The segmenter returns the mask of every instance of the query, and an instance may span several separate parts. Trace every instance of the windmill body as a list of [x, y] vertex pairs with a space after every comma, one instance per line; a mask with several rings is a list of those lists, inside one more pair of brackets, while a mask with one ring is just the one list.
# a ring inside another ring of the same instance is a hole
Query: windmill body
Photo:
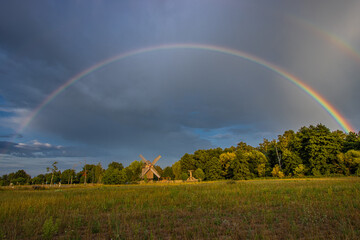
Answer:
[[140, 154], [141, 155], [139, 155], [142, 160], [143, 164], [142, 172], [140, 177], [143, 179], [144, 179], [146, 175], [146, 178], [149, 180], [153, 180], [154, 178], [154, 173], [159, 179], [160, 177], [160, 175], [156, 170], [154, 166], [156, 163], [161, 157], [160, 155], [151, 162], [147, 160]]

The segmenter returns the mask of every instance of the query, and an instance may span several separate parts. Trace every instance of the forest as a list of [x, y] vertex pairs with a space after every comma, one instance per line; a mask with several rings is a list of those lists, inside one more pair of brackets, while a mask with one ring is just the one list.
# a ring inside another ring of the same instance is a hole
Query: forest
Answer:
[[[242, 180], [257, 178], [273, 178], [317, 176], [333, 176], [348, 175], [360, 176], [360, 133], [345, 133], [339, 130], [333, 131], [321, 124], [301, 128], [296, 132], [290, 129], [286, 131], [276, 139], [271, 140], [265, 139], [256, 148], [243, 142], [225, 149], [219, 148], [203, 150], [196, 150], [193, 154], [185, 153], [179, 161], [175, 162], [172, 166], [168, 166], [163, 169], [157, 165], [156, 169], [163, 179], [186, 180], [190, 169], [194, 171], [194, 177], [201, 181], [210, 181], [227, 179]], [[88, 183], [118, 184], [137, 183], [140, 179], [140, 175], [143, 162], [135, 161], [125, 168], [121, 162], [111, 162], [105, 170], [100, 163], [84, 165], [82, 170], [77, 172], [73, 169], [59, 170], [56, 162], [47, 168], [47, 172], [32, 178], [23, 170], [3, 175], [0, 179], [0, 186], [32, 184], [65, 184]]]

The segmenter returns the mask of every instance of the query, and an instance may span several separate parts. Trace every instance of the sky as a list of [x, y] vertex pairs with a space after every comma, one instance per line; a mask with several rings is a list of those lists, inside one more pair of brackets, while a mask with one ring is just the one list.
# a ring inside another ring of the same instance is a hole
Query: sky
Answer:
[[[310, 95], [270, 67], [252, 60], [256, 59], [280, 68], [311, 88], [324, 98], [356, 132], [360, 129], [359, 103], [360, 99], [360, 5], [359, 1], [320, 0], [316, 1], [258, 0], [215, 1], [211, 0], [153, 1], [28, 1], [6, 0], [0, 2], [0, 175], [23, 169], [32, 176], [46, 172], [46, 168], [56, 161], [61, 170], [72, 168], [80, 170], [85, 162], [91, 164], [101, 163], [104, 168], [113, 160], [127, 166], [142, 154], [149, 160], [162, 156], [158, 163], [161, 167], [170, 166], [185, 154], [201, 149], [235, 146], [242, 141], [256, 147], [264, 138], [273, 139], [288, 129], [296, 131], [301, 127], [322, 123], [332, 130], [345, 130], [334, 117]], [[149, 49], [95, 67], [107, 60], [140, 49]], [[161, 47], [175, 45], [186, 46], [211, 46], [212, 49]], [[241, 52], [242, 56], [216, 51], [215, 48], [230, 49], [229, 52]], [[85, 71], [84, 77], [75, 78]]]

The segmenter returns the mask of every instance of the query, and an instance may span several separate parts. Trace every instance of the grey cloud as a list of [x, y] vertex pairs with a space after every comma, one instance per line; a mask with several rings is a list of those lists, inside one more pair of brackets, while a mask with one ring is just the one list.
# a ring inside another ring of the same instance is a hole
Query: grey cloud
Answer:
[[[360, 97], [358, 90], [360, 86], [358, 65], [330, 42], [288, 20], [288, 15], [296, 14], [300, 18], [309, 19], [322, 28], [351, 36], [351, 43], [360, 43], [360, 37], [350, 31], [353, 24], [358, 26], [358, 18], [352, 18], [358, 5], [351, 2], [319, 1], [292, 2], [280, 1], [263, 1], [207, 1], [205, 6], [204, 2], [184, 1], [141, 1], [101, 2], [97, 1], [77, 2], [56, 1], [23, 3], [15, 1], [0, 3], [0, 94], [4, 100], [3, 106], [7, 108], [26, 108], [29, 113], [34, 109], [56, 89], [76, 74], [105, 59], [132, 49], [175, 42], [212, 44], [237, 49], [260, 57], [287, 70], [318, 91], [345, 115], [357, 127], [360, 123], [357, 107]], [[296, 130], [303, 126], [322, 123], [333, 129], [340, 129], [338, 125], [318, 103], [297, 87], [273, 71], [253, 62], [219, 53], [191, 50], [172, 50], [145, 53], [121, 60], [92, 73], [68, 88], [42, 109], [23, 134], [25, 139], [31, 139], [32, 133], [67, 142], [82, 144], [84, 149], [75, 148], [67, 154], [62, 155], [59, 149], [41, 147], [41, 151], [30, 149], [20, 149], [9, 143], [12, 152], [35, 158], [43, 154], [49, 156], [73, 156], [100, 155], [123, 161], [135, 160], [139, 153], [150, 155], [162, 154], [168, 162], [177, 160], [185, 152], [191, 152], [199, 148], [233, 145], [241, 140], [254, 145], [265, 137], [274, 137], [288, 129]], [[349, 31], [337, 31], [344, 21]], [[92, 153], [92, 148], [103, 149], [102, 153]]]
[[4, 135], [0, 135], [0, 138], [23, 138], [23, 135], [21, 134], [8, 134]]
[[36, 158], [62, 157], [75, 157], [94, 156], [95, 151], [86, 151], [80, 147], [66, 147], [59, 145], [52, 145], [48, 143], [42, 143], [36, 140], [25, 143], [17, 143], [6, 141], [0, 141], [0, 152], [3, 154], [19, 157]]

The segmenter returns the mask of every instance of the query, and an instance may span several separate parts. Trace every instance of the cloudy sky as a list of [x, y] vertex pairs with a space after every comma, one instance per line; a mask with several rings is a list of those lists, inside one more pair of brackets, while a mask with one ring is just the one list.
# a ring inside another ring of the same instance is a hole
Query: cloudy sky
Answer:
[[73, 168], [79, 169], [83, 163], [100, 163], [105, 167], [112, 161], [120, 161], [126, 166], [142, 154], [150, 160], [161, 154], [160, 167], [171, 165], [185, 153], [191, 153], [198, 149], [231, 146], [243, 141], [256, 147], [265, 138], [271, 139], [289, 129], [298, 130], [301, 126], [323, 123], [332, 130], [343, 129], [313, 98], [279, 74], [259, 64], [227, 54], [199, 49], [171, 49], [145, 52], [112, 62], [76, 81], [50, 101], [28, 122], [29, 118], [51, 94], [77, 74], [111, 57], [137, 49], [170, 44], [205, 44], [237, 50], [257, 57], [284, 69], [311, 87], [331, 103], [357, 132], [360, 127], [359, 103], [360, 99], [360, 5], [359, 1], [291, 1], [287, 0], [185, 1], [24, 1], [5, 0], [0, 2], [0, 175], [24, 168], [32, 176], [45, 172], [52, 162], [58, 161], [60, 169]]

